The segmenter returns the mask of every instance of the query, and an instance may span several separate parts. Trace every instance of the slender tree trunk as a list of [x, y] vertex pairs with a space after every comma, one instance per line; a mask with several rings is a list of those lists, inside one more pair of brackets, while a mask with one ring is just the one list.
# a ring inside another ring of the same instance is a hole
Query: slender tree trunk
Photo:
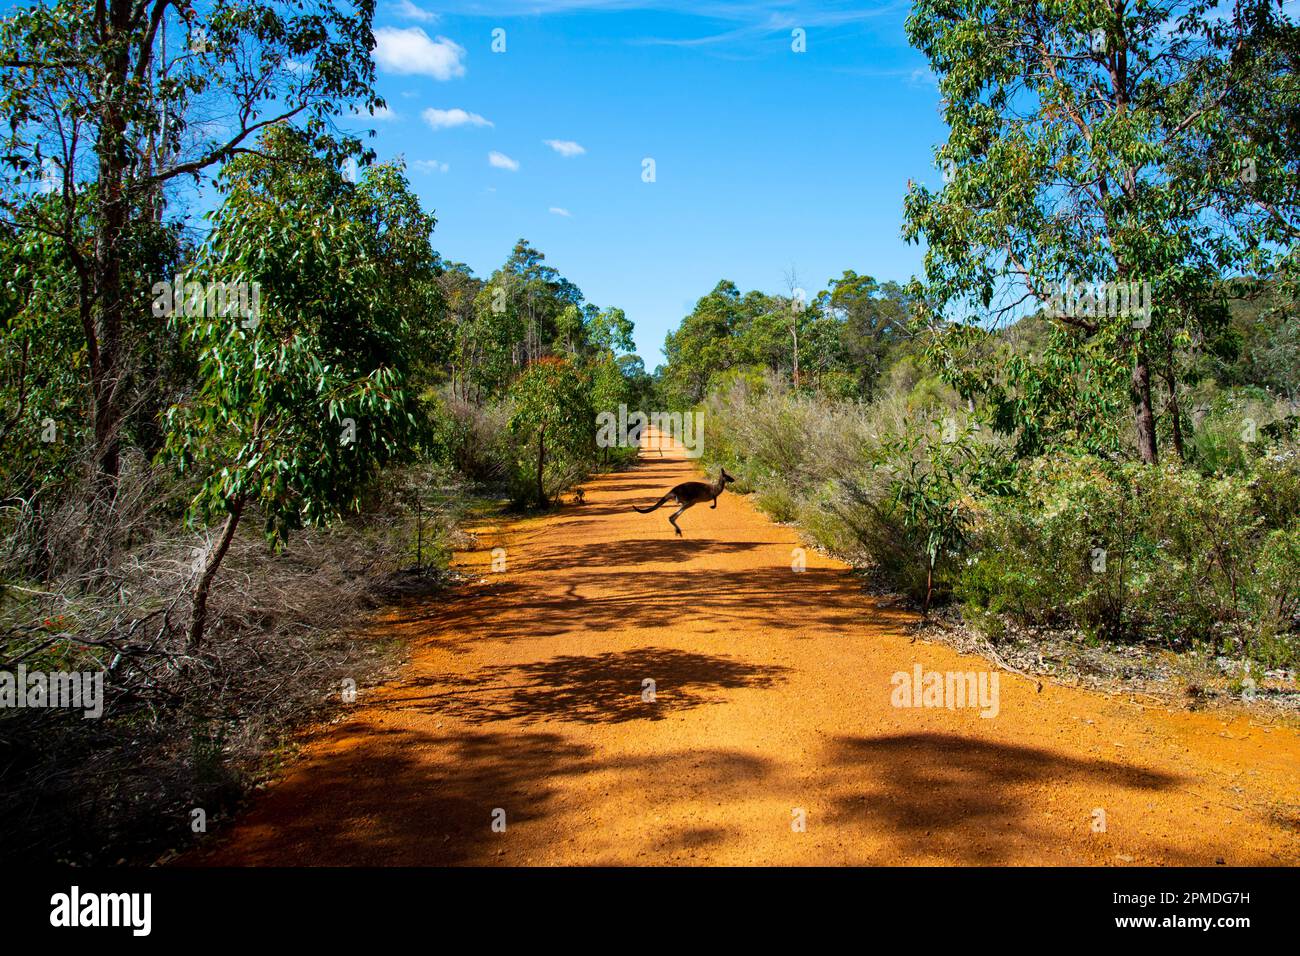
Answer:
[[[125, 309], [122, 264], [122, 240], [127, 229], [130, 210], [126, 187], [129, 153], [126, 138], [127, 120], [123, 102], [126, 92], [129, 63], [126, 42], [121, 42], [109, 56], [103, 90], [103, 118], [97, 139], [99, 222], [96, 238], [94, 268], [99, 305], [95, 331], [99, 368], [92, 368], [92, 407], [94, 434], [94, 494], [98, 503], [112, 501], [120, 468], [120, 393], [125, 381], [121, 351]], [[130, 27], [133, 4], [127, 0], [118, 0], [109, 7], [108, 35], [123, 40]]]
[[798, 390], [800, 386], [799, 345], [797, 326], [797, 313], [795, 322], [792, 326], [793, 348], [793, 376], [792, 374], [794, 388]]
[[1155, 418], [1152, 406], [1149, 363], [1145, 351], [1139, 347], [1132, 372], [1132, 400], [1134, 409], [1138, 449], [1143, 463], [1155, 465], [1158, 461], [1155, 427]]
[[544, 488], [543, 476], [545, 455], [544, 434], [544, 426], [539, 432], [539, 452], [536, 476], [536, 482], [537, 498], [539, 507], [545, 507], [546, 503], [546, 498]]
[[1171, 357], [1166, 367], [1164, 376], [1169, 398], [1168, 412], [1171, 418], [1173, 445], [1180, 461], [1186, 461], [1186, 456], [1184, 438], [1181, 426], [1181, 413], [1177, 390], [1176, 378]]
[[243, 503], [242, 499], [233, 503], [225, 523], [217, 546], [208, 557], [192, 598], [192, 609], [186, 644], [187, 650], [195, 650], [201, 642], [206, 622], [207, 600], [212, 582], [227, 552], [236, 530], [242, 513]]

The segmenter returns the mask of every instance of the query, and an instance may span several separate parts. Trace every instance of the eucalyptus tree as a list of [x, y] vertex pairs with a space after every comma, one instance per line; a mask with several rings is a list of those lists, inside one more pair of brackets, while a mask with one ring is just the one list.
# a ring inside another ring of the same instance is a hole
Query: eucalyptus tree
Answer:
[[[383, 104], [373, 93], [373, 0], [205, 0], [54, 0], [21, 9], [0, 21], [0, 110], [8, 121], [0, 151], [0, 218], [23, 234], [40, 233], [59, 242], [76, 278], [76, 309], [82, 337], [98, 499], [111, 499], [120, 465], [120, 427], [131, 381], [130, 350], [150, 321], [147, 277], [134, 263], [136, 251], [164, 218], [167, 188], [193, 183], [232, 158], [250, 151], [258, 131], [288, 119], [301, 124], [322, 146], [340, 154], [362, 152], [358, 140], [326, 137], [330, 117], [356, 103], [369, 110]], [[54, 203], [31, 203], [32, 195], [52, 193]]]
[[397, 168], [370, 167], [359, 184], [348, 182], [330, 157], [315, 149], [310, 137], [287, 127], [273, 127], [261, 139], [257, 150], [232, 160], [221, 173], [226, 194], [194, 272], [195, 277], [230, 276], [262, 287], [259, 308], [250, 316], [217, 313], [171, 318], [198, 367], [198, 385], [169, 411], [166, 457], [198, 484], [189, 515], [199, 523], [221, 522], [215, 541], [202, 557], [194, 593], [188, 642], [194, 647], [203, 635], [209, 589], [245, 513], [255, 513], [271, 543], [279, 543], [295, 527], [324, 523], [359, 505], [359, 495], [383, 464], [411, 455], [420, 435], [408, 378], [419, 337], [411, 325], [422, 317], [398, 291], [417, 287], [433, 255], [423, 226], [432, 221], [418, 212]]
[[562, 477], [585, 470], [594, 458], [596, 427], [591, 385], [587, 376], [572, 362], [556, 356], [546, 356], [531, 363], [511, 385], [510, 394], [513, 406], [509, 427], [521, 440], [524, 457], [520, 465], [532, 472], [533, 497], [537, 507], [544, 507], [548, 501], [545, 479], [547, 467], [561, 471]]
[[[1202, 324], [1222, 316], [1211, 301], [1222, 280], [1253, 261], [1265, 237], [1246, 229], [1247, 203], [1237, 188], [1243, 167], [1234, 160], [1189, 173], [1189, 156], [1226, 158], [1230, 149], [1207, 150], [1205, 144], [1221, 134], [1225, 105], [1251, 96], [1239, 83], [1259, 83], [1262, 73], [1241, 68], [1250, 49], [1289, 23], [1277, 4], [1258, 0], [1150, 0], [919, 0], [906, 26], [910, 41], [927, 56], [938, 81], [949, 139], [937, 152], [946, 184], [937, 192], [914, 183], [905, 201], [905, 237], [926, 242], [923, 292], [930, 320], [958, 334], [941, 336], [935, 352], [949, 377], [965, 391], [999, 389], [1003, 425], [1034, 426], [1026, 417], [1044, 410], [1027, 396], [1058, 388], [1063, 373], [1076, 381], [1060, 397], [1099, 395], [1126, 389], [1141, 460], [1156, 462], [1157, 444], [1151, 375], [1171, 347], [1194, 343]], [[962, 366], [964, 350], [979, 347], [979, 325], [1022, 315], [1025, 302], [1045, 306], [1054, 327], [1049, 364], [999, 368]], [[1147, 308], [1125, 308], [1121, 294], [1131, 289], [1148, 290]], [[1084, 417], [1098, 411], [1086, 398], [1070, 411]], [[1274, 200], [1294, 207], [1295, 195]], [[1068, 294], [1078, 282], [1085, 294]]]
[[740, 290], [730, 280], [721, 280], [711, 292], [697, 300], [692, 312], [683, 319], [677, 328], [667, 334], [663, 351], [667, 361], [662, 383], [667, 401], [671, 404], [693, 405], [704, 398], [712, 374], [731, 368], [736, 362], [736, 336], [743, 319]]
[[834, 319], [839, 333], [838, 351], [845, 365], [858, 380], [861, 392], [866, 399], [873, 397], [880, 377], [887, 366], [891, 351], [907, 339], [911, 305], [903, 288], [896, 282], [879, 283], [872, 277], [845, 270], [839, 278], [830, 281], [827, 288], [816, 297], [815, 304], [819, 311]]

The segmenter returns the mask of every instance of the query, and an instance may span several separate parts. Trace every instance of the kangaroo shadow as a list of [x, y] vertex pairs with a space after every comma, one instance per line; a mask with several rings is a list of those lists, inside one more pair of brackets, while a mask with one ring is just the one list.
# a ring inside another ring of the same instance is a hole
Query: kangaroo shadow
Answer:
[[429, 688], [429, 694], [393, 697], [390, 702], [398, 708], [414, 708], [480, 723], [507, 720], [530, 722], [561, 720], [585, 723], [616, 723], [637, 720], [660, 720], [672, 713], [719, 701], [721, 690], [770, 687], [786, 669], [778, 665], [760, 665], [724, 657], [666, 648], [649, 647], [589, 656], [563, 655], [528, 664], [487, 666], [471, 676], [451, 677], [433, 676], [408, 683], [414, 689]]
[[[991, 865], [1003, 863], [1025, 848], [1049, 845], [1055, 837], [1034, 813], [1035, 802], [1028, 791], [1047, 785], [1089, 784], [1129, 790], [1163, 791], [1172, 787], [1182, 778], [1107, 760], [1073, 758], [1032, 747], [991, 742], [963, 736], [938, 733], [916, 733], [877, 737], [838, 737], [830, 743], [828, 759], [837, 779], [856, 781], [860, 789], [836, 797], [831, 822], [865, 826], [873, 832], [889, 834], [900, 859], [935, 854], [956, 863]], [[1085, 829], [1091, 824], [1086, 810], [1074, 826]], [[1161, 850], [1166, 859], [1178, 856], [1175, 851]]]

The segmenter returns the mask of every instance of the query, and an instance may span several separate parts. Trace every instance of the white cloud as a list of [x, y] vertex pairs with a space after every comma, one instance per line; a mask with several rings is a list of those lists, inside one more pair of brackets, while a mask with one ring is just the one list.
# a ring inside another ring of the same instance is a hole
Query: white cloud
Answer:
[[560, 155], [569, 158], [584, 154], [587, 150], [575, 141], [549, 139], [542, 141]]
[[399, 0], [391, 5], [396, 15], [405, 19], [414, 20], [422, 22], [434, 22], [439, 18], [437, 14], [427, 11], [408, 0]]
[[64, 182], [62, 170], [52, 157], [47, 156], [43, 159], [41, 176], [36, 190], [43, 194], [51, 194], [62, 190]]
[[423, 111], [422, 117], [433, 130], [469, 125], [480, 127], [491, 127], [495, 124], [480, 115], [457, 108], [446, 110], [430, 108]]
[[549, 212], [556, 215], [564, 217], [571, 217], [571, 214], [566, 208], [553, 206], [549, 208]]
[[395, 120], [400, 118], [398, 114], [388, 106], [375, 108], [373, 114], [361, 108], [354, 108], [352, 111], [353, 116], [378, 122], [385, 122]]
[[431, 39], [420, 27], [402, 28], [382, 27], [374, 31], [376, 42], [373, 59], [380, 68], [397, 74], [424, 75], [443, 81], [465, 75], [464, 57], [467, 51], [454, 41], [442, 36]]
[[411, 164], [413, 170], [423, 173], [445, 173], [449, 171], [449, 163], [433, 160], [416, 160]]
[[505, 169], [513, 172], [518, 170], [520, 166], [519, 162], [500, 152], [496, 151], [491, 151], [488, 155], [488, 161], [490, 165], [496, 168]]

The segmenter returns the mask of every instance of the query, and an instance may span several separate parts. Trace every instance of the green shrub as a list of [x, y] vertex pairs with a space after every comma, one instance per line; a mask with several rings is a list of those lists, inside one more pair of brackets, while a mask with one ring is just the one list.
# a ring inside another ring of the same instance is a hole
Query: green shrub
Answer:
[[787, 523], [794, 521], [799, 511], [800, 499], [795, 490], [780, 476], [772, 475], [760, 479], [755, 490], [755, 504], [776, 522]]
[[1254, 653], [1267, 645], [1270, 658], [1286, 657], [1296, 626], [1296, 580], [1300, 578], [1300, 549], [1292, 531], [1268, 529], [1255, 484], [1239, 476], [1206, 477], [1184, 467], [1107, 466], [1093, 459], [1040, 460], [1027, 470], [1014, 494], [987, 500], [977, 519], [969, 557], [956, 590], [974, 621], [1004, 615], [1031, 624], [1070, 624], [1107, 638], [1154, 640], [1175, 648], [1201, 643], [1219, 652]]
[[859, 480], [842, 480], [840, 498], [830, 505], [831, 513], [856, 544], [855, 551], [868, 559], [878, 572], [895, 587], [915, 601], [924, 602], [929, 591], [927, 570], [929, 565], [925, 533], [919, 527], [909, 526], [904, 508], [890, 496], [887, 476], [882, 474]]
[[1106, 469], [1099, 460], [1088, 458], [1037, 459], [1008, 494], [985, 500], [971, 536], [970, 555], [956, 588], [958, 596], [972, 611], [1011, 615], [1027, 623], [1050, 624], [1072, 621], [1090, 631], [1112, 638], [1130, 633], [1136, 624], [1126, 582], [1133, 574], [1140, 548], [1135, 531], [1135, 507], [1124, 471]]
[[1300, 519], [1300, 442], [1293, 438], [1278, 443], [1269, 449], [1255, 462], [1254, 477], [1251, 488], [1255, 509], [1263, 519], [1265, 527], [1275, 529], [1291, 527]]
[[852, 560], [865, 557], [859, 539], [837, 511], [835, 506], [841, 495], [838, 485], [832, 481], [822, 483], [808, 494], [799, 504], [795, 520], [800, 527], [816, 545], [832, 553], [844, 556]]
[[1295, 667], [1300, 661], [1300, 523], [1288, 529], [1273, 529], [1266, 534], [1257, 555], [1251, 579], [1253, 584], [1250, 594], [1253, 614], [1260, 624], [1248, 640], [1248, 654], [1269, 666]]
[[1274, 423], [1284, 417], [1284, 406], [1266, 392], [1253, 388], [1227, 390], [1216, 393], [1195, 424], [1187, 445], [1188, 460], [1203, 474], [1247, 474], [1274, 431]]

